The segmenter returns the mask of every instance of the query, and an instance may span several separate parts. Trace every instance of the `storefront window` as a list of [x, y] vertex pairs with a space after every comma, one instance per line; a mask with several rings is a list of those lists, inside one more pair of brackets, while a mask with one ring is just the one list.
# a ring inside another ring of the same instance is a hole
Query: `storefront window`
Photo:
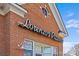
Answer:
[[22, 46], [24, 50], [24, 55], [27, 56], [32, 56], [33, 54], [33, 45], [32, 47], [33, 43], [32, 41], [24, 41], [23, 46]]
[[33, 55], [33, 51], [31, 50], [26, 50], [28, 49], [24, 50], [24, 56], [32, 56]]
[[51, 56], [52, 54], [52, 48], [50, 47], [45, 47], [43, 50], [43, 55], [46, 56]]
[[41, 44], [36, 42], [35, 44], [35, 42], [26, 40], [25, 42], [24, 40], [22, 47], [24, 50], [24, 56], [34, 56], [32, 55], [39, 56], [57, 56], [58, 54], [58, 52], [57, 49], [58, 51], [57, 47], [50, 46], [44, 45], [46, 44], [41, 45]]
[[58, 51], [57, 47], [52, 47], [54, 46], [50, 47], [44, 47], [43, 51], [43, 55], [46, 56], [57, 56], [58, 54], [58, 53], [57, 49]]
[[37, 56], [42, 56], [42, 47], [39, 43], [35, 42], [34, 43], [34, 55]]

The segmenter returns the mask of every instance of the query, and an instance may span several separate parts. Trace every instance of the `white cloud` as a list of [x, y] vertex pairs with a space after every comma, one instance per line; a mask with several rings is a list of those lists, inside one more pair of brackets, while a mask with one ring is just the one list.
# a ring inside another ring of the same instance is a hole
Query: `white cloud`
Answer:
[[67, 21], [66, 26], [66, 28], [70, 29], [71, 28], [75, 29], [78, 34], [79, 32], [79, 20], [74, 19], [70, 19], [72, 20]]
[[75, 19], [70, 19], [67, 23], [67, 24], [72, 23], [79, 23], [79, 21]]
[[66, 27], [69, 28], [74, 28], [78, 29], [79, 27], [79, 21], [74, 19], [72, 19], [68, 21]]
[[74, 15], [74, 13], [73, 12], [69, 12], [67, 15], [67, 17], [75, 16]]
[[76, 31], [79, 33], [79, 30]]

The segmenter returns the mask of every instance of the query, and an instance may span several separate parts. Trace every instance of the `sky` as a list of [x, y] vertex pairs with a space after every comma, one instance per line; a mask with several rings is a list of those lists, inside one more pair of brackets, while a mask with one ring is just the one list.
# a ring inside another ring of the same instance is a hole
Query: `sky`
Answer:
[[59, 11], [63, 21], [67, 30], [68, 34], [68, 36], [64, 38], [64, 46], [63, 44], [64, 49], [64, 53], [68, 53], [66, 52], [69, 51], [74, 45], [79, 43], [79, 3], [57, 3], [56, 5]]

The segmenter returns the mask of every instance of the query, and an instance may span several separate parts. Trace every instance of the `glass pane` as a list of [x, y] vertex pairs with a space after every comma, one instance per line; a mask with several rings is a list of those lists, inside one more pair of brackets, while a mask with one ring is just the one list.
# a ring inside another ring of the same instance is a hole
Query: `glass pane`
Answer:
[[24, 49], [28, 50], [32, 50], [32, 42], [30, 41], [25, 41], [22, 46]]
[[44, 47], [43, 51], [43, 55], [46, 56], [57, 56], [58, 54], [57, 47]]
[[51, 53], [52, 51], [53, 50], [49, 47], [45, 47], [43, 50], [43, 53]]
[[33, 46], [31, 45], [33, 45], [31, 41], [24, 41], [22, 46], [24, 50], [24, 55], [27, 56], [32, 56], [33, 54]]
[[37, 46], [35, 46], [35, 53], [41, 53], [42, 51], [41, 47]]
[[33, 55], [33, 51], [31, 50], [24, 50], [24, 56], [32, 56]]

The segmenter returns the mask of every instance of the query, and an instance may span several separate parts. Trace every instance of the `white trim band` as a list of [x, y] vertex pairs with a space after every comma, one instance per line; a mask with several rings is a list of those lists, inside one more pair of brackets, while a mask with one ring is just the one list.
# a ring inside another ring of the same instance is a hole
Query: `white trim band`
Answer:
[[50, 8], [54, 16], [58, 26], [59, 26], [59, 29], [64, 32], [64, 36], [67, 36], [68, 34], [63, 22], [59, 13], [55, 4], [53, 3], [49, 3]]
[[22, 17], [24, 17], [27, 12], [27, 11], [18, 5], [13, 3], [4, 3], [6, 4], [2, 4], [3, 9], [0, 9], [0, 14], [3, 15], [7, 14], [10, 10], [11, 11]]

